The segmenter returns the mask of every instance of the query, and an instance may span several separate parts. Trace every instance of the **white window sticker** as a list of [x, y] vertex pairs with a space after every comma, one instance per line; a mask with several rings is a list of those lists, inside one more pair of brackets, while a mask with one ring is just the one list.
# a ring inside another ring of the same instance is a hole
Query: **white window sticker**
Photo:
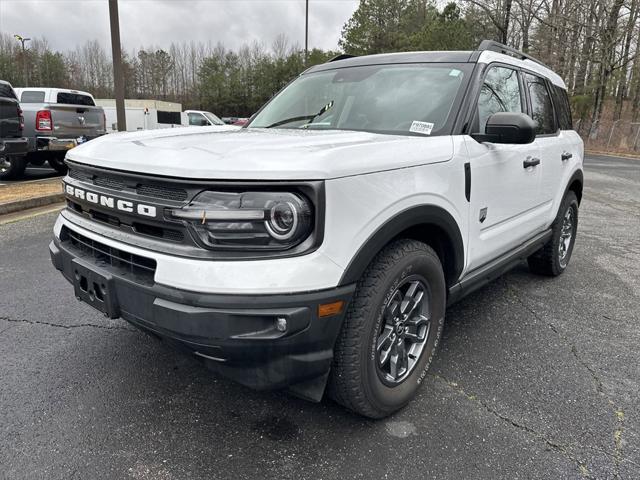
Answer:
[[430, 135], [434, 125], [433, 123], [418, 121], [413, 121], [410, 128], [410, 132], [418, 133], [426, 135]]
[[461, 71], [456, 69], [452, 69], [449, 74], [449, 76], [456, 77], [458, 77], [461, 73]]

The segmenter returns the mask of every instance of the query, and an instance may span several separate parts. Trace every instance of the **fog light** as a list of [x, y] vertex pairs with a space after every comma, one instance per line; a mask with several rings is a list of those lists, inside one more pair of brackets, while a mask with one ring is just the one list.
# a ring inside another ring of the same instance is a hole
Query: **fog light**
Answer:
[[280, 332], [285, 332], [287, 329], [287, 322], [286, 318], [282, 317], [278, 317], [276, 320], [276, 325], [275, 323], [276, 329]]

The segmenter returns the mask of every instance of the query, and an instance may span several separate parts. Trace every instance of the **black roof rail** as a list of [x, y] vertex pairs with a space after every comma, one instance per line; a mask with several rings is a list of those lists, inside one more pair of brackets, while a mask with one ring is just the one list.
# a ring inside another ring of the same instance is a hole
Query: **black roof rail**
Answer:
[[539, 60], [533, 57], [514, 48], [507, 46], [496, 41], [484, 39], [480, 44], [477, 50], [481, 52], [484, 51], [492, 51], [512, 56], [519, 59], [524, 60], [526, 59], [534, 62], [546, 68], [550, 68]]
[[327, 63], [333, 62], [346, 59], [352, 58], [356, 57], [356, 55], [344, 54], [340, 54], [328, 60]]

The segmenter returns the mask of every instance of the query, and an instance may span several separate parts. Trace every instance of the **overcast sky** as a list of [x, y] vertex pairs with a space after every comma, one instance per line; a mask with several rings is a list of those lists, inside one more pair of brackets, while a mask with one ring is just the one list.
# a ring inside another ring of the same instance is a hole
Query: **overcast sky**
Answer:
[[[220, 41], [228, 48], [237, 49], [240, 45], [257, 40], [269, 48], [278, 33], [285, 33], [292, 44], [304, 45], [304, 18], [305, 0], [119, 0], [121, 39], [123, 47], [128, 50], [151, 45], [165, 48], [173, 41], [191, 40], [216, 43]], [[106, 48], [110, 48], [108, 5], [107, 0], [0, 0], [0, 31], [10, 34], [18, 33], [25, 37], [45, 37], [54, 50], [71, 50], [88, 40], [98, 39]], [[310, 48], [335, 49], [343, 26], [357, 7], [358, 0], [310, 0], [309, 41]]]

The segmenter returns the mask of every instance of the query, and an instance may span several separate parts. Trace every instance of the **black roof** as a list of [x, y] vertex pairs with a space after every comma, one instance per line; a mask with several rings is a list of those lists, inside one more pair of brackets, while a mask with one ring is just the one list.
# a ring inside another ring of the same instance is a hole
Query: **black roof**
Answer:
[[492, 51], [517, 58], [529, 60], [539, 64], [544, 67], [549, 68], [537, 59], [516, 49], [491, 40], [483, 40], [476, 51], [431, 51], [411, 52], [389, 53], [361, 56], [339, 55], [325, 63], [307, 69], [305, 73], [355, 66], [412, 63], [475, 63], [483, 51]]
[[361, 56], [357, 56], [335, 60], [309, 68], [306, 73], [346, 67], [369, 65], [394, 64], [409, 63], [462, 63], [475, 62], [472, 51], [425, 51], [423, 52], [412, 52], [390, 53]]

